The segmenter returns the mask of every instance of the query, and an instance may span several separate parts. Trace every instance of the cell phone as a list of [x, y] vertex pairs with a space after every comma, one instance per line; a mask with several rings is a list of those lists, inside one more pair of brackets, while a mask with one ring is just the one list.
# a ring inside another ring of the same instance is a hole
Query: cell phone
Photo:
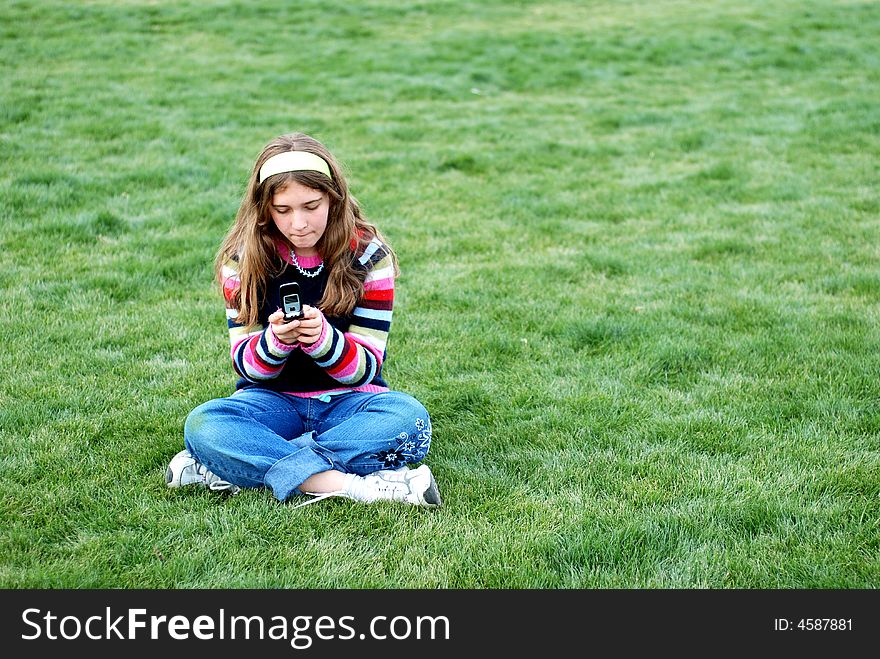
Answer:
[[303, 317], [302, 305], [300, 295], [300, 288], [298, 282], [290, 282], [281, 285], [279, 291], [285, 323]]

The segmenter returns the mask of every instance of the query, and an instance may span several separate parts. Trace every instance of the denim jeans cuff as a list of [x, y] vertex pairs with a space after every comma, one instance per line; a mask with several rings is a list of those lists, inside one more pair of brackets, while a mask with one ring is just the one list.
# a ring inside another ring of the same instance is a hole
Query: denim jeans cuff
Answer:
[[294, 453], [279, 460], [265, 473], [264, 484], [271, 489], [275, 497], [280, 501], [284, 501], [294, 494], [301, 494], [297, 487], [312, 475], [334, 468], [331, 460], [317, 453], [309, 447], [304, 447]]

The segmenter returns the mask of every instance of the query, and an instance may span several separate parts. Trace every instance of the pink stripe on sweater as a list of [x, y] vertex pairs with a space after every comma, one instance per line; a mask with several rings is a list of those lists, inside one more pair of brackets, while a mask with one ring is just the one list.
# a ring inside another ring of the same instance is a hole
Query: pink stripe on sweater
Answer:
[[230, 352], [230, 356], [234, 359], [236, 352], [242, 343], [252, 337], [245, 336], [237, 340], [232, 344]]
[[367, 384], [359, 387], [348, 388], [344, 387], [339, 389], [324, 390], [309, 392], [284, 392], [285, 394], [303, 398], [308, 398], [317, 396], [328, 393], [332, 393], [342, 391], [350, 391], [366, 393], [378, 393], [390, 391], [389, 388], [371, 384]]
[[[313, 268], [318, 266], [323, 260], [320, 255], [310, 256], [302, 256], [296, 253], [296, 259], [300, 266], [304, 268]], [[280, 256], [288, 263], [292, 263], [291, 253], [287, 244], [280, 239], [275, 241], [276, 248]]]
[[356, 354], [356, 358], [352, 360], [349, 366], [341, 370], [332, 370], [328, 368], [328, 373], [332, 375], [333, 378], [344, 382], [347, 379], [351, 378], [362, 369], [364, 365], [363, 360]]
[[[258, 373], [262, 375], [268, 376], [281, 370], [279, 368], [263, 367], [254, 360], [259, 359], [256, 355], [256, 348], [253, 346], [248, 346], [244, 352], [243, 360], [248, 373]], [[254, 337], [258, 340], [259, 340], [259, 337]]]
[[297, 261], [302, 268], [316, 268], [324, 261], [320, 255], [308, 256], [302, 256], [297, 254], [296, 257]]
[[393, 278], [383, 278], [385, 279], [372, 280], [364, 282], [364, 290], [389, 289], [393, 288], [393, 284], [394, 282]]
[[355, 334], [347, 333], [344, 336], [348, 339], [368, 350], [375, 358], [377, 362], [377, 367], [381, 366], [383, 357], [383, 355], [378, 352], [376, 347], [372, 345], [367, 341]]

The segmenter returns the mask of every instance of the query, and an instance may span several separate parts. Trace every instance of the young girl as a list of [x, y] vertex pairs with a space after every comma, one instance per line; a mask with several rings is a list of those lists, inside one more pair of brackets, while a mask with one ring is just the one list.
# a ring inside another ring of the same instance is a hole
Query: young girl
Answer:
[[[336, 160], [320, 142], [303, 134], [284, 135], [270, 142], [258, 157], [234, 223], [219, 251], [214, 268], [225, 297], [233, 368], [240, 378], [231, 397], [208, 401], [191, 412], [184, 427], [185, 450], [173, 457], [165, 475], [169, 488], [193, 484], [236, 494], [241, 487], [268, 487], [281, 502], [296, 494], [315, 495], [301, 506], [332, 495], [364, 502], [390, 500], [425, 506], [440, 506], [441, 498], [429, 467], [406, 468], [424, 458], [431, 442], [431, 423], [426, 409], [410, 395], [390, 390], [381, 374], [392, 316], [393, 286], [398, 270], [395, 254], [376, 228], [365, 220]], [[303, 316], [286, 323], [278, 288], [287, 282], [299, 283]]]

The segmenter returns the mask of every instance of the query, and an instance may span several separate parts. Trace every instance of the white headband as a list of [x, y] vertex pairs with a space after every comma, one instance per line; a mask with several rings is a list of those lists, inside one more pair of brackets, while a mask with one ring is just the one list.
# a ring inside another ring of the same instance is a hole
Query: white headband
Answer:
[[271, 176], [280, 173], [296, 171], [316, 171], [324, 174], [332, 180], [330, 168], [327, 162], [319, 156], [309, 152], [301, 151], [290, 151], [277, 154], [269, 158], [260, 169], [257, 183], [261, 183]]

